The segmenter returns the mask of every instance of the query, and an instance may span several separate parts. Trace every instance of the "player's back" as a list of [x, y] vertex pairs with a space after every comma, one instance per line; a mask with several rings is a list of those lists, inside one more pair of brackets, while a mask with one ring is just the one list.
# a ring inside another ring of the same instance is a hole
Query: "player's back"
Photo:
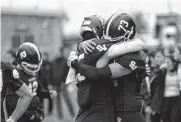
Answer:
[[[113, 86], [111, 80], [112, 79], [104, 79], [104, 81], [99, 79], [100, 80], [95, 81], [91, 81], [85, 78], [81, 79], [82, 77], [80, 73], [78, 73], [77, 77], [78, 81], [78, 85], [80, 84], [81, 87], [79, 87], [78, 94], [78, 99], [81, 99], [82, 97], [82, 92], [84, 92], [88, 89], [86, 88], [91, 88], [91, 93], [90, 97], [92, 98], [90, 100], [93, 104], [94, 102], [111, 101], [112, 99], [112, 92]], [[87, 55], [82, 51], [79, 56], [79, 61], [85, 64], [92, 66], [96, 66], [96, 64], [98, 60], [111, 46], [115, 42], [111, 42], [108, 40], [103, 39], [99, 40], [95, 39], [94, 41], [96, 45], [95, 46], [93, 51]], [[105, 81], [106, 80], [108, 81]]]
[[[88, 55], [86, 54], [84, 54], [83, 50], [81, 51], [79, 56], [79, 60], [85, 64], [93, 66], [95, 66], [98, 60], [115, 42], [110, 42], [109, 40], [105, 39], [99, 39], [101, 40], [96, 39], [92, 41], [96, 44], [94, 47], [94, 51], [93, 49], [91, 53], [90, 51]], [[81, 60], [82, 59], [84, 60]]]
[[146, 71], [145, 62], [140, 53], [141, 52], [134, 52], [136, 53], [132, 53], [126, 54], [115, 59], [115, 62], [119, 63], [122, 66], [131, 70], [132, 72], [129, 74], [115, 79], [116, 83], [117, 83], [116, 92], [116, 96], [115, 103], [117, 111], [125, 112], [127, 111], [131, 112], [130, 111], [136, 112], [134, 111], [140, 111], [142, 104], [141, 100], [142, 98], [140, 94], [142, 81], [146, 74], [145, 75]]

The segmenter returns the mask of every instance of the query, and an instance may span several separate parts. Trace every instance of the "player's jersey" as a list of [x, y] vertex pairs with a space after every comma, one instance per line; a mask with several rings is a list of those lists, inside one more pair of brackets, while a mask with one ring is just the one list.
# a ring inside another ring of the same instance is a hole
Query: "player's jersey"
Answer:
[[[80, 62], [81, 62], [88, 65], [95, 66], [99, 58], [112, 46], [115, 42], [111, 42], [108, 40], [104, 39], [98, 40], [96, 39], [92, 42], [95, 42], [96, 46], [95, 44], [94, 49], [93, 51], [89, 53], [89, 55], [84, 54], [83, 50], [80, 52], [79, 57]], [[84, 60], [81, 60], [82, 59]]]
[[[96, 103], [99, 102], [111, 101], [112, 99], [112, 93], [113, 86], [111, 82], [110, 81], [112, 79], [107, 79], [108, 81], [90, 81], [88, 80], [83, 76], [79, 73], [77, 75], [78, 84], [83, 84], [85, 85], [81, 87], [79, 87], [78, 92], [78, 101], [84, 96], [85, 98], [88, 97], [87, 93], [86, 95], [86, 92], [90, 92], [88, 93], [89, 95], [89, 100], [91, 103], [96, 102]], [[107, 40], [101, 39], [103, 40], [97, 40], [93, 41], [96, 43], [94, 50], [88, 55], [84, 54], [82, 50], [82, 53], [81, 51], [79, 57], [79, 61], [85, 64], [92, 66], [96, 66], [96, 63], [101, 56], [109, 49], [112, 44], [114, 44], [114, 43]], [[85, 84], [86, 83], [88, 84]]]
[[[2, 87], [1, 90], [1, 107], [3, 107], [3, 101], [6, 95], [6, 91], [8, 87], [9, 88], [14, 92], [18, 90], [22, 85], [23, 83], [19, 78], [19, 73], [14, 68], [12, 65], [13, 64], [2, 62], [1, 60], [1, 67], [2, 79], [0, 81], [2, 86], [0, 87]], [[2, 120], [4, 115], [2, 114], [4, 113], [2, 108], [1, 115]]]
[[129, 74], [115, 79], [116, 87], [116, 97], [115, 101], [116, 109], [118, 112], [133, 112], [140, 111], [142, 108], [142, 102], [141, 100], [142, 98], [140, 94], [141, 89], [141, 85], [145, 76], [147, 75], [146, 72], [146, 65], [144, 60], [140, 52], [134, 52], [136, 53], [132, 53], [126, 54], [115, 59], [114, 61], [118, 63], [122, 66], [132, 71], [133, 72]]
[[[39, 94], [42, 93], [42, 88], [39, 81], [38, 76], [38, 75], [33, 76], [26, 73], [22, 70], [17, 69], [20, 75], [21, 80], [27, 85], [33, 95], [33, 98], [30, 104], [28, 109], [36, 108], [40, 106], [40, 102], [39, 97], [45, 97], [44, 94]], [[7, 104], [13, 108], [15, 108], [16, 105], [18, 100], [18, 96], [13, 93], [11, 89], [8, 89]], [[45, 91], [46, 96], [49, 95], [48, 90], [47, 93]]]

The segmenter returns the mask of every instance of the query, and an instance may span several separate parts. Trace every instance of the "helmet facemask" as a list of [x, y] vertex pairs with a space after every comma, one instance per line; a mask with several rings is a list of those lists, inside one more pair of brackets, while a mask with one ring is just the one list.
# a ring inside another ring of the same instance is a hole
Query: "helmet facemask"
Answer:
[[21, 65], [23, 69], [26, 73], [30, 75], [34, 75], [39, 71], [42, 64], [42, 60], [38, 63], [40, 64], [31, 64], [27, 62], [21, 62]]
[[82, 26], [80, 30], [80, 34], [83, 39], [88, 40], [84, 38], [84, 33], [88, 32], [92, 32], [93, 33], [95, 38], [100, 39], [95, 29], [96, 28], [91, 28], [88, 26]]
[[123, 36], [115, 37], [116, 38], [111, 38], [111, 37], [106, 35], [105, 38], [109, 39], [111, 41], [115, 41], [113, 42], [120, 41], [125, 41], [130, 40], [130, 38], [133, 33], [133, 31], [134, 27], [132, 25], [131, 30], [126, 30]]
[[86, 31], [82, 33], [82, 36], [83, 40], [87, 40], [91, 39], [96, 38], [93, 32], [91, 31]]

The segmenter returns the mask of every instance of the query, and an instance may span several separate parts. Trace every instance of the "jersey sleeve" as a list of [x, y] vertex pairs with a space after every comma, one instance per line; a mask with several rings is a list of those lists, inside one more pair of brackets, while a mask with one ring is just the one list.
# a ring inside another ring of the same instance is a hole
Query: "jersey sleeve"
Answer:
[[17, 71], [11, 63], [9, 63], [1, 61], [1, 69], [3, 72], [3, 83], [8, 84], [8, 88], [9, 87], [14, 91], [16, 91], [21, 87], [23, 83], [20, 79], [18, 71]]
[[145, 62], [141, 56], [140, 57], [139, 53], [129, 53], [131, 54], [127, 54], [115, 59], [115, 62], [119, 63], [120, 65], [132, 71], [145, 71], [146, 67], [144, 66], [146, 66]]
[[15, 69], [11, 71], [13, 72], [10, 73], [10, 78], [9, 87], [14, 91], [20, 90], [19, 89], [23, 84], [23, 82], [20, 78], [18, 71]]

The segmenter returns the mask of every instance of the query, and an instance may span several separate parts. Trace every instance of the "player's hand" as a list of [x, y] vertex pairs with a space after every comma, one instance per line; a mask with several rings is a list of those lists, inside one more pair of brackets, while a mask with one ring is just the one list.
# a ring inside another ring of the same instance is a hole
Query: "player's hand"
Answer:
[[16, 122], [16, 120], [11, 116], [5, 121], [8, 122]]
[[35, 115], [33, 114], [30, 118], [30, 120], [34, 120], [35, 119]]
[[145, 109], [145, 111], [146, 113], [154, 115], [155, 113], [155, 111], [149, 106], [148, 105]]
[[94, 46], [96, 45], [95, 42], [92, 41], [96, 39], [91, 39], [89, 40], [83, 41], [82, 44], [82, 49], [83, 49], [85, 54], [88, 54], [94, 50]]
[[68, 67], [71, 67], [71, 62], [75, 60], [78, 60], [78, 57], [76, 53], [75, 52], [71, 52], [67, 62]]
[[9, 119], [6, 120], [6, 122], [17, 122], [15, 121], [14, 120], [9, 118]]
[[51, 98], [55, 98], [57, 96], [57, 92], [54, 90], [49, 90], [49, 91]]

